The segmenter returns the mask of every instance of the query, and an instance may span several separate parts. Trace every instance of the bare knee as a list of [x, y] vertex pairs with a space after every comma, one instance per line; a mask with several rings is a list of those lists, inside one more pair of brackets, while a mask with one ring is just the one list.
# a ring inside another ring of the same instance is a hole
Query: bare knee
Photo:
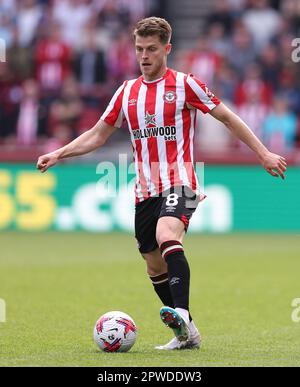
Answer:
[[162, 257], [158, 248], [156, 250], [150, 253], [148, 253], [142, 254], [146, 262], [148, 276], [156, 276], [167, 272], [167, 265], [165, 261]]
[[152, 264], [152, 263], [147, 261], [147, 274], [152, 277], [153, 276], [157, 276], [167, 272], [168, 270], [165, 260], [161, 259], [161, 263], [159, 264]]
[[167, 273], [167, 267], [166, 269], [160, 268], [162, 269], [152, 268], [147, 266], [147, 274], [151, 277], [155, 277], [162, 274]]
[[175, 235], [171, 232], [168, 232], [168, 230], [164, 230], [162, 233], [158, 232], [156, 235], [157, 242], [159, 246], [163, 245], [161, 244], [167, 241], [173, 240], [177, 239], [173, 236]]

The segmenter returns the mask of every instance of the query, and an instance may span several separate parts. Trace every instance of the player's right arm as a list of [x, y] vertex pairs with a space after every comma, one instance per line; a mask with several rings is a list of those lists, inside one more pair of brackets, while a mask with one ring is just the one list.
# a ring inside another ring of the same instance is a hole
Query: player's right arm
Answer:
[[70, 157], [82, 155], [90, 152], [102, 146], [112, 134], [116, 129], [116, 127], [110, 125], [106, 122], [101, 119], [96, 123], [96, 125], [79, 136], [71, 142], [65, 146], [54, 151], [50, 153], [40, 156], [37, 162], [37, 168], [43, 173], [50, 167], [56, 164], [59, 160]]

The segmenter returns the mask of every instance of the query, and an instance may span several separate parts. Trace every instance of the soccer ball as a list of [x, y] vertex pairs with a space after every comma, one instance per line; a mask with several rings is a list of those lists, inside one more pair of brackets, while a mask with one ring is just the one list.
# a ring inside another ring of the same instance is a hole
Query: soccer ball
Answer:
[[137, 328], [134, 321], [130, 316], [125, 313], [118, 311], [112, 311], [106, 313], [99, 318], [96, 323], [94, 329], [94, 340], [98, 347], [105, 352], [125, 352], [129, 351], [134, 344], [137, 336]]

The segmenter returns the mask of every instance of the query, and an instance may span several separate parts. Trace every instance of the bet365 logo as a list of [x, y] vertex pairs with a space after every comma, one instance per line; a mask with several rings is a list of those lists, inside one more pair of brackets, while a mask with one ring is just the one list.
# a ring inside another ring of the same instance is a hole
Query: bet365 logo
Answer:
[[293, 62], [298, 63], [300, 60], [300, 38], [296, 38], [292, 40], [292, 46], [297, 48], [292, 51], [291, 58]]
[[300, 298], [296, 298], [292, 300], [291, 306], [294, 308], [291, 315], [291, 318], [293, 322], [300, 322]]
[[0, 298], [0, 323], [6, 321], [6, 305], [4, 300]]

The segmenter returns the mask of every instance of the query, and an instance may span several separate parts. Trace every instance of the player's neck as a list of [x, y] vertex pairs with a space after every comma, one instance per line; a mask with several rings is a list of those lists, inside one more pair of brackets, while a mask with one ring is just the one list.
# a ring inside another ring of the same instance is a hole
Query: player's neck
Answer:
[[159, 72], [151, 76], [150, 76], [143, 74], [144, 81], [148, 83], [155, 82], [163, 78], [165, 75], [167, 71], [167, 67], [165, 65]]

